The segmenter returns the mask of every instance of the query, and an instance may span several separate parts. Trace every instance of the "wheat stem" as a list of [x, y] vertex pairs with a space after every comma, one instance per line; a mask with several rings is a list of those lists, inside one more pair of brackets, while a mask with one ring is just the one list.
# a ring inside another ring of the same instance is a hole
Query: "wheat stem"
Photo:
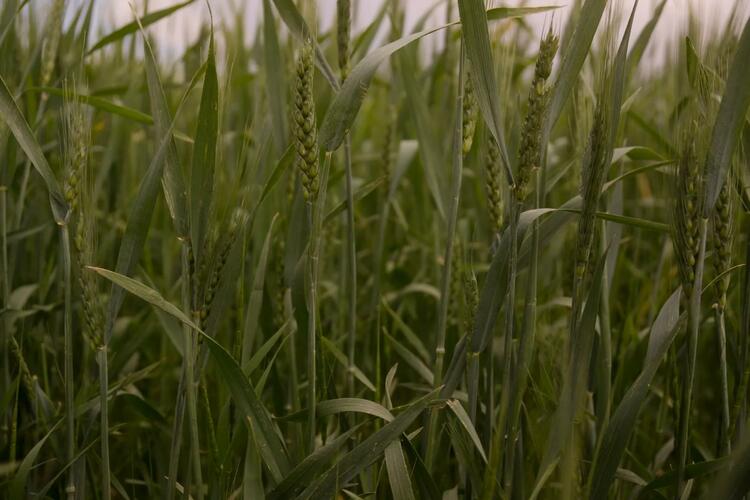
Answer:
[[97, 352], [98, 363], [99, 367], [100, 416], [101, 448], [102, 476], [101, 480], [102, 486], [102, 497], [108, 499], [112, 497], [111, 491], [109, 441], [109, 423], [108, 400], [108, 354], [106, 345], [102, 345]]
[[696, 366], [700, 320], [701, 292], [708, 224], [708, 219], [701, 217], [699, 231], [700, 237], [698, 249], [698, 255], [695, 268], [695, 278], [693, 284], [688, 306], [688, 349], [686, 363], [686, 379], [684, 385], [679, 420], [678, 451], [678, 472], [677, 477], [678, 495], [682, 497], [685, 487], [685, 468], [687, 464], [688, 454], [689, 426], [692, 402], [692, 397]]
[[[438, 306], [438, 318], [435, 349], [435, 359], [433, 373], [434, 387], [438, 387], [442, 384], [446, 334], [449, 306], [451, 298], [450, 290], [453, 256], [460, 200], [463, 162], [462, 116], [464, 85], [465, 78], [464, 71], [465, 56], [462, 44], [459, 68], [459, 89], [456, 101], [456, 122], [454, 126], [452, 148], [453, 153], [451, 175], [450, 210], [448, 216], [442, 274], [440, 288], [440, 298]], [[428, 430], [426, 463], [429, 469], [433, 464], [437, 431], [438, 409], [433, 409], [430, 416], [430, 422]]]
[[353, 370], [355, 363], [356, 332], [357, 316], [357, 277], [356, 244], [354, 209], [352, 164], [351, 149], [351, 136], [347, 134], [344, 147], [344, 156], [346, 187], [347, 225], [347, 260], [348, 265], [347, 288], [347, 303], [348, 359], [349, 369], [347, 375], [350, 393], [353, 394], [354, 383]]
[[[66, 458], [70, 463], [75, 456], [76, 444], [75, 429], [74, 380], [72, 322], [72, 302], [71, 253], [69, 230], [67, 223], [60, 226], [64, 288], [64, 381], [66, 424]], [[68, 482], [66, 488], [66, 494], [69, 500], [76, 499], [76, 485], [75, 468], [71, 467], [68, 476]]]

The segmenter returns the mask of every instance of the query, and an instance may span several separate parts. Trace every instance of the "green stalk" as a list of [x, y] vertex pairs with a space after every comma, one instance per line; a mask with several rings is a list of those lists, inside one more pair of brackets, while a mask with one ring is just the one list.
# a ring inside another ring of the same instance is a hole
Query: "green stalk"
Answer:
[[189, 326], [189, 335], [186, 343], [185, 356], [187, 360], [186, 371], [186, 394], [191, 441], [191, 447], [192, 461], [195, 478], [197, 483], [196, 488], [197, 497], [199, 500], [203, 498], [202, 489], [203, 484], [200, 457], [200, 450], [196, 393], [195, 370], [195, 333]]
[[[479, 352], [467, 351], [467, 375], [468, 409], [468, 413], [472, 424], [476, 426], [476, 417], [478, 402], [479, 385], [480, 365], [479, 360], [480, 354]], [[468, 345], [471, 346], [471, 339], [468, 340]]]
[[[186, 398], [186, 385], [188, 381], [188, 366], [187, 347], [191, 340], [190, 328], [183, 324], [183, 337], [185, 344], [185, 349], [183, 353], [181, 376], [177, 392], [177, 399], [175, 405], [175, 415], [172, 428], [166, 498], [172, 500], [175, 493], [182, 441], [182, 436]], [[181, 249], [181, 292], [183, 309], [188, 310], [190, 302], [190, 255], [189, 243], [183, 241]]]
[[678, 462], [677, 486], [678, 498], [682, 496], [685, 488], [685, 468], [687, 464], [688, 454], [689, 424], [696, 362], [697, 356], [698, 338], [700, 323], [700, 313], [702, 286], [708, 223], [708, 218], [700, 218], [700, 244], [698, 258], [696, 265], [695, 280], [688, 307], [688, 350], [686, 367], [687, 371], [687, 379], [683, 389], [682, 404], [679, 419]]
[[315, 435], [316, 407], [317, 403], [316, 394], [316, 329], [317, 313], [316, 258], [315, 249], [318, 237], [314, 220], [315, 205], [313, 200], [309, 200], [307, 204], [308, 222], [310, 229], [310, 240], [308, 244], [307, 263], [308, 284], [307, 297], [308, 316], [307, 335], [307, 405], [308, 409], [307, 430], [307, 444], [306, 451], [308, 455], [315, 449]]
[[[74, 374], [73, 361], [72, 314], [71, 253], [69, 231], [68, 225], [64, 223], [60, 226], [62, 249], [62, 256], [64, 287], [64, 382], [66, 425], [66, 459], [69, 463], [73, 461], [76, 447], [75, 436]], [[67, 499], [72, 500], [76, 499], [76, 487], [75, 468], [70, 466], [66, 491]]]
[[[202, 500], [203, 496], [203, 486], [200, 453], [200, 449], [196, 387], [197, 385], [196, 361], [198, 333], [188, 326], [184, 325], [185, 335], [186, 340], [184, 356], [186, 360], [185, 370], [186, 376], [185, 384], [186, 392], [186, 398], [190, 430], [190, 442], [192, 470], [195, 476], [196, 484], [196, 495], [198, 500]], [[191, 279], [188, 284], [192, 290], [195, 286]]]
[[109, 444], [108, 392], [108, 350], [106, 340], [97, 353], [99, 368], [100, 414], [100, 431], [102, 487], [102, 497], [108, 499], [112, 497], [111, 492]]
[[482, 494], [481, 499], [486, 500], [493, 500], [496, 484], [496, 476], [500, 468], [502, 450], [507, 437], [506, 428], [509, 407], [511, 400], [510, 396], [511, 384], [512, 344], [514, 325], [514, 318], [515, 292], [518, 252], [518, 224], [521, 206], [516, 197], [515, 190], [511, 189], [510, 202], [511, 211], [509, 224], [510, 238], [510, 252], [508, 264], [508, 287], [505, 308], [505, 328], [503, 372], [501, 400], [498, 415], [495, 423], [490, 450], [489, 464], [485, 471]]
[[320, 234], [325, 204], [325, 197], [331, 157], [331, 153], [326, 153], [320, 180], [320, 190], [316, 199], [307, 201], [308, 219], [310, 227], [310, 240], [308, 246], [307, 264], [308, 282], [307, 298], [308, 308], [307, 369], [308, 387], [307, 396], [308, 412], [308, 453], [312, 453], [315, 448], [316, 424], [316, 407], [317, 403], [316, 392], [316, 345], [318, 306], [318, 283]]
[[[454, 128], [452, 147], [453, 155], [451, 178], [450, 209], [447, 222], [447, 232], [445, 244], [443, 271], [441, 281], [435, 353], [435, 360], [433, 373], [434, 379], [434, 387], [438, 388], [442, 383], [445, 352], [445, 343], [450, 295], [450, 289], [453, 254], [461, 191], [463, 162], [462, 131], [463, 114], [464, 70], [465, 58], [462, 41], [461, 54], [459, 65], [459, 88], [456, 103], [456, 121]], [[438, 428], [437, 427], [438, 409], [433, 409], [429, 417], [426, 463], [429, 471], [432, 467]]]
[[747, 390], [750, 380], [750, 363], [748, 363], [748, 357], [750, 354], [750, 341], [748, 337], [750, 323], [750, 239], [746, 242], [745, 257], [745, 269], [742, 284], [742, 289], [740, 294], [741, 300], [740, 322], [739, 363], [740, 368], [738, 373], [739, 381], [735, 386], [734, 403], [731, 413], [729, 435], [731, 440], [736, 434], [738, 424], [741, 432], [743, 426], [742, 417], [745, 413], [746, 398]]
[[17, 452], [18, 426], [18, 419], [19, 397], [21, 381], [21, 375], [20, 373], [16, 378], [14, 399], [13, 406], [10, 418], [10, 426], [11, 432], [10, 441], [9, 461], [14, 462]]
[[185, 390], [186, 362], [183, 357], [183, 363], [177, 394], [177, 399], [175, 405], [175, 415], [172, 427], [168, 471], [166, 498], [170, 500], [174, 499], [174, 493], [176, 490], [176, 485], [182, 441], [182, 437], [184, 421], [185, 403]]
[[355, 357], [357, 310], [357, 273], [355, 228], [352, 167], [351, 148], [351, 135], [347, 134], [344, 147], [344, 155], [346, 186], [347, 224], [347, 252], [348, 272], [348, 295], [347, 299], [348, 311], [348, 359], [349, 369], [347, 376], [350, 396], [354, 394], [354, 386], [353, 369], [355, 365]]
[[721, 448], [721, 455], [726, 457], [731, 451], [731, 446], [729, 430], [730, 424], [729, 398], [726, 341], [726, 335], [725, 312], [723, 307], [717, 307], [715, 312], [716, 318], [716, 328], [719, 356], [719, 363], [721, 386], [721, 420], [720, 424]]
[[[612, 357], [609, 293], [610, 287], [608, 281], [608, 275], [606, 271], [602, 275], [602, 291], [599, 314], [599, 322], [601, 331], [598, 357], [597, 396], [596, 406], [597, 424], [597, 433], [600, 438], [609, 420], [611, 409], [611, 379]], [[606, 222], [602, 220], [601, 227], [602, 250], [607, 249], [606, 232]]]
[[[532, 249], [527, 280], [527, 293], [525, 301], [523, 324], [519, 345], [517, 362], [514, 367], [512, 381], [512, 394], [510, 405], [510, 418], [508, 426], [508, 440], [506, 446], [506, 452], [504, 478], [505, 491], [512, 496], [513, 488], [515, 460], [515, 450], [520, 438], [520, 430], [518, 426], [520, 415], [520, 410], [528, 379], [528, 371], [533, 357], [535, 336], [536, 332], [539, 246], [540, 242], [538, 220], [535, 220], [532, 225]], [[540, 189], [543, 175], [542, 168], [537, 173], [535, 208], [539, 208], [543, 199], [543, 193]]]
[[[0, 273], [2, 283], [0, 283], [3, 300], [2, 304], [5, 309], [9, 308], [10, 288], [8, 269], [7, 234], [7, 187], [4, 185], [0, 185], [0, 266], [1, 264]], [[10, 362], [9, 358], [10, 342], [10, 315], [4, 314], [2, 319], [3, 323], [3, 338], [1, 339], [3, 343], [3, 390], [11, 386], [10, 375]], [[10, 458], [11, 462], [16, 457], [13, 453]]]

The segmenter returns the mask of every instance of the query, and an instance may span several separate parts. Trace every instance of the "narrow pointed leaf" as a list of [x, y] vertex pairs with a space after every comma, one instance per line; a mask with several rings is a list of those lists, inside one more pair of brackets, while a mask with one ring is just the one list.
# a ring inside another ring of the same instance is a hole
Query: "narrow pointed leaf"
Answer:
[[49, 430], [29, 451], [19, 465], [13, 478], [10, 483], [8, 492], [10, 500], [21, 500], [27, 498], [24, 490], [27, 483], [28, 476], [42, 448], [46, 442], [63, 421], [59, 419]]
[[459, 0], [458, 4], [467, 56], [471, 64], [471, 74], [474, 91], [481, 111], [487, 125], [499, 148], [508, 179], [512, 179], [509, 158], [505, 142], [503, 122], [499, 100], [499, 90], [495, 75], [495, 65], [492, 57], [487, 20], [487, 14], [482, 0]]
[[209, 211], [213, 194], [214, 184], [214, 174], [216, 162], [216, 151], [218, 136], [218, 120], [219, 116], [218, 101], [218, 82], [215, 63], [214, 41], [212, 33], [210, 40], [207, 63], [198, 116], [198, 122], [193, 153], [193, 159], [191, 171], [190, 208], [190, 222], [191, 242], [196, 261], [200, 262], [203, 242], [207, 228]]
[[394, 500], [416, 500], [413, 492], [408, 468], [400, 440], [396, 440], [387, 446], [384, 452], [387, 472], [390, 485]]
[[56, 178], [45, 157], [28, 123], [24, 118], [3, 78], [0, 75], [0, 117], [7, 125], [18, 143], [46, 184], [53, 216], [58, 225], [66, 222], [69, 208], [66, 202]]
[[140, 123], [149, 125], [153, 123], [153, 118], [149, 115], [138, 110], [114, 103], [101, 97], [90, 95], [72, 93], [62, 89], [54, 87], [32, 87], [29, 91], [43, 92], [51, 95], [73, 99], [89, 105], [99, 110], [103, 111]]
[[90, 267], [89, 268], [145, 301], [161, 309], [201, 334], [203, 340], [214, 360], [233, 396], [235, 403], [245, 417], [250, 418], [258, 430], [256, 437], [261, 446], [259, 451], [275, 480], [280, 481], [290, 468], [289, 459], [283, 442], [267, 411], [257, 396], [249, 381], [238, 364], [221, 344], [203, 332], [178, 308], [167, 300], [157, 291], [137, 281], [105, 269]]
[[299, 10], [297, 8], [293, 0], [272, 0], [283, 20], [293, 35], [303, 42], [312, 41], [315, 47], [316, 62], [319, 68], [328, 82], [334, 90], [339, 90], [339, 83], [321, 48], [318, 44]]
[[357, 425], [342, 434], [329, 442], [306, 457], [296, 466], [287, 475], [268, 495], [269, 500], [275, 500], [289, 498], [297, 491], [301, 490], [306, 485], [312, 482], [314, 478], [325, 471], [325, 467], [334, 459], [336, 455], [346, 442], [360, 429], [361, 425]]
[[408, 428], [439, 395], [440, 387], [413, 403], [393, 420], [359, 444], [323, 475], [302, 492], [297, 498], [301, 500], [308, 499], [328, 498], [335, 493], [337, 486], [345, 484], [368, 466], [381, 455], [389, 444], [400, 437]]
[[728, 169], [734, 155], [750, 102], [750, 38], [750, 18], [748, 18], [739, 41], [737, 49], [730, 67], [725, 89], [713, 129], [706, 164], [706, 183], [703, 207], [703, 217], [710, 217], [717, 199], [725, 181]]
[[[87, 53], [90, 54], [133, 33], [137, 32], [139, 28], [137, 21], [133, 21], [115, 30], [98, 41]], [[141, 18], [141, 22], [144, 27], [148, 26], [160, 20], [169, 16], [175, 12], [193, 3], [196, 0], [189, 0], [182, 3], [177, 4], [155, 12], [147, 14]]]
[[635, 425], [636, 419], [657, 369], [678, 331], [679, 309], [681, 290], [679, 289], [673, 293], [660, 310], [651, 328], [647, 353], [641, 373], [629, 389], [618, 406], [604, 431], [600, 448], [592, 469], [592, 484], [589, 496], [590, 499], [606, 498], [620, 461], [624, 454], [627, 443]]
[[583, 6], [571, 40], [564, 49], [563, 57], [550, 101], [545, 134], [547, 136], [559, 117], [578, 79], [585, 60], [589, 52], [590, 47], [607, 4], [607, 0], [587, 0]]

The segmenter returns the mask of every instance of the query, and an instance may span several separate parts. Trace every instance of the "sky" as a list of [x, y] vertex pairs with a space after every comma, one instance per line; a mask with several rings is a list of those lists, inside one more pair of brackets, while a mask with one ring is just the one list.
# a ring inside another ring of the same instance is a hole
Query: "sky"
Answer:
[[[722, 26], [733, 6], [739, 5], [746, 16], [750, 9], [750, 0], [667, 0], [667, 5], [657, 28], [655, 42], [651, 57], [663, 50], [664, 45], [684, 32], [688, 12], [691, 8], [700, 18], [706, 20], [706, 26]], [[190, 41], [194, 40], [202, 21], [208, 15], [205, 1], [198, 1], [154, 25], [150, 29], [151, 33], [159, 39], [164, 50], [176, 54]], [[131, 3], [141, 14], [146, 1], [151, 11], [174, 5], [178, 0], [97, 0], [96, 17], [103, 33], [114, 27], [133, 20]], [[252, 36], [258, 19], [262, 18], [262, 0], [210, 0], [217, 19], [226, 18], [240, 5], [244, 7], [246, 13], [248, 38]], [[354, 32], [363, 29], [374, 17], [383, 0], [353, 0], [355, 7]], [[407, 28], [428, 9], [435, 4], [436, 0], [401, 0], [407, 7]], [[638, 33], [651, 17], [659, 0], [640, 0], [633, 33]], [[493, 0], [493, 6], [511, 6], [568, 5], [575, 0]], [[333, 23], [336, 0], [317, 0], [319, 19], [324, 29]], [[444, 1], [442, 5], [435, 9], [428, 24], [437, 25], [445, 20]], [[545, 14], [529, 17], [530, 22], [540, 30], [549, 19]], [[629, 11], [634, 0], [610, 0], [610, 4]], [[561, 20], [567, 9], [563, 6]]]

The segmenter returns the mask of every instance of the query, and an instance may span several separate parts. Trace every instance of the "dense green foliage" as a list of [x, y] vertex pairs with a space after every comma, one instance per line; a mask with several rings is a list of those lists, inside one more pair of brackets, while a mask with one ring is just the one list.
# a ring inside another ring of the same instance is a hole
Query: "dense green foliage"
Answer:
[[[245, 12], [219, 20], [207, 15], [198, 39], [174, 60], [162, 60], [148, 29], [196, 0], [134, 15], [134, 21], [100, 37], [91, 18], [95, 0], [76, 3], [54, 0], [44, 17], [34, 1], [4, 0], [0, 16], [0, 498], [211, 498], [578, 499], [744, 498], [750, 487], [749, 385], [750, 379], [750, 239], [747, 228], [750, 133], [750, 22], [740, 8], [720, 30], [691, 17], [668, 56], [643, 60], [663, 20], [663, 0], [640, 31], [632, 28], [638, 2], [577, 1], [563, 22], [555, 7], [496, 7], [481, 0], [447, 0], [445, 25], [427, 28], [427, 15], [405, 32], [403, 1], [387, 0], [362, 32], [351, 27], [358, 1], [337, 0], [332, 27], [324, 33], [314, 1], [263, 0], [258, 30], [248, 44]], [[548, 16], [542, 37], [530, 25], [529, 16]]]

